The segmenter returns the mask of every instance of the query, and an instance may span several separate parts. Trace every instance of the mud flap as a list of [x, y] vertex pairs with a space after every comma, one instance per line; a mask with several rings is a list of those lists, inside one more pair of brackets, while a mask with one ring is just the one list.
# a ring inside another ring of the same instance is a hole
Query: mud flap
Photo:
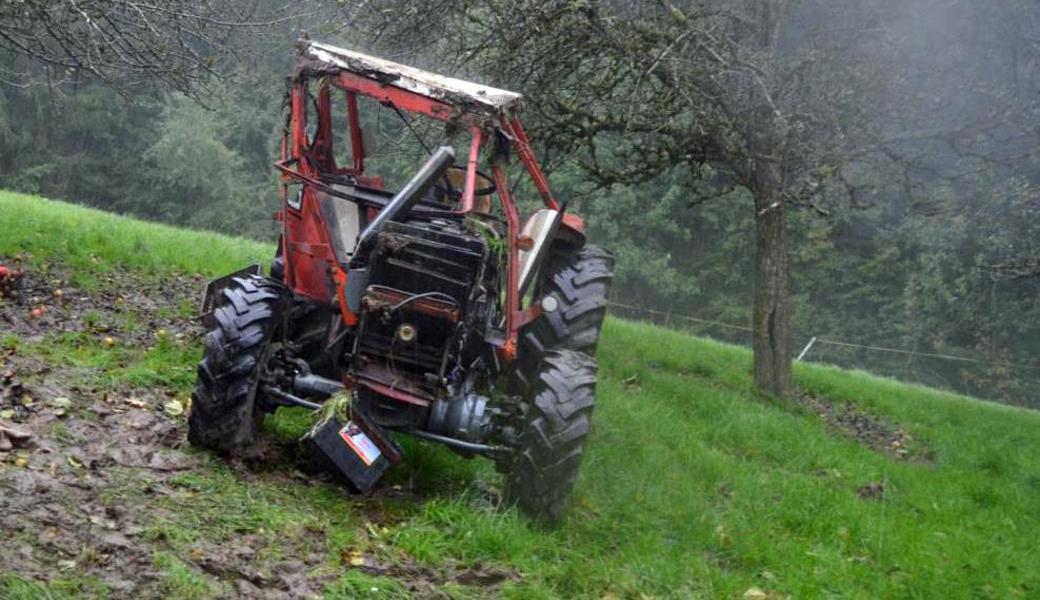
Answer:
[[200, 311], [199, 319], [206, 328], [212, 328], [215, 324], [213, 317], [213, 313], [221, 296], [222, 292], [229, 286], [234, 278], [262, 274], [261, 265], [257, 263], [244, 268], [209, 282], [205, 291]]
[[399, 462], [401, 455], [400, 449], [383, 430], [355, 411], [350, 420], [344, 422], [335, 416], [331, 416], [315, 425], [303, 438], [316, 446], [335, 468], [343, 474], [354, 488], [363, 494], [369, 492], [391, 465]]

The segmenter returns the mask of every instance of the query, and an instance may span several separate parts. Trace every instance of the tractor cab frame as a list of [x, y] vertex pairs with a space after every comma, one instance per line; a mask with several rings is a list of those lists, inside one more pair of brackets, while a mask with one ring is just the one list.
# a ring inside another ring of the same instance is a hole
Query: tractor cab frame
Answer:
[[[289, 93], [290, 113], [282, 144], [282, 159], [275, 164], [282, 175], [282, 209], [276, 217], [282, 222], [281, 254], [285, 257], [284, 283], [296, 295], [320, 302], [338, 302], [345, 323], [357, 324], [357, 310], [346, 303], [353, 240], [334, 239], [339, 228], [336, 198], [356, 203], [361, 209], [351, 230], [359, 232], [385, 208], [393, 195], [383, 189], [383, 178], [365, 173], [366, 150], [357, 97], [368, 97], [401, 113], [417, 114], [444, 122], [447, 127], [467, 130], [470, 134], [460, 200], [452, 207], [421, 201], [412, 211], [433, 217], [460, 218], [478, 210], [476, 198], [489, 187], [478, 189], [479, 181], [489, 179], [507, 225], [504, 339], [498, 352], [506, 362], [516, 359], [518, 331], [541, 314], [541, 303], [522, 306], [523, 277], [535, 274], [543, 240], [559, 233], [584, 241], [584, 224], [579, 216], [567, 213], [552, 193], [517, 113], [523, 97], [519, 94], [448, 77], [322, 43], [301, 38]], [[547, 209], [533, 215], [522, 232], [521, 217], [507, 181], [508, 150], [514, 151]], [[332, 120], [333, 90], [342, 90], [347, 116], [350, 165], [338, 165], [334, 153], [336, 138]], [[490, 178], [479, 171], [482, 155], [487, 155]], [[539, 228], [552, 228], [535, 236], [524, 232]], [[312, 81], [317, 83], [316, 98], [311, 91]], [[308, 123], [308, 112], [314, 115], [315, 123]]]

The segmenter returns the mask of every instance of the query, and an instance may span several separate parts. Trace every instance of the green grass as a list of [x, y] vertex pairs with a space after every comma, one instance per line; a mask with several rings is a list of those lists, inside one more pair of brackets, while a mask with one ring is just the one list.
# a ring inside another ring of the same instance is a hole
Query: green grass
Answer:
[[129, 219], [94, 209], [0, 190], [0, 221], [5, 225], [0, 239], [0, 254], [13, 255], [27, 252], [37, 264], [52, 260], [60, 260], [74, 269], [73, 284], [90, 289], [96, 284], [92, 275], [108, 271], [115, 265], [156, 274], [175, 272], [198, 273], [209, 276], [223, 275], [254, 262], [268, 262], [272, 255], [272, 246], [213, 233], [192, 231]]
[[97, 598], [107, 598], [109, 594], [109, 588], [95, 578], [78, 575], [73, 571], [56, 574], [46, 585], [36, 582], [27, 580], [14, 574], [0, 574], [0, 599], [7, 600], [73, 600], [86, 597]]
[[15, 339], [0, 340], [0, 348], [6, 347], [17, 348], [25, 355], [38, 357], [52, 364], [83, 369], [90, 373], [87, 383], [107, 388], [126, 386], [137, 388], [151, 386], [161, 386], [183, 393], [189, 392], [195, 380], [195, 369], [200, 347], [197, 343], [190, 343], [165, 337], [156, 339], [153, 345], [143, 348], [127, 343], [114, 342], [110, 347], [103, 342], [105, 336], [86, 332], [64, 332], [46, 336], [43, 340], [31, 343], [24, 343]]
[[165, 598], [181, 600], [200, 600], [213, 597], [214, 593], [208, 582], [178, 558], [165, 552], [156, 552], [153, 558], [153, 564], [162, 571], [160, 587]]
[[[337, 486], [305, 484], [288, 477], [291, 466], [277, 464], [245, 481], [214, 458], [211, 468], [178, 477], [180, 495], [167, 500], [147, 531], [151, 539], [164, 539], [171, 552], [156, 557], [170, 595], [203, 598], [215, 593], [184, 558], [195, 544], [246, 534], [263, 536], [273, 553], [321, 552], [324, 570], [337, 578], [325, 588], [329, 597], [407, 597], [399, 581], [369, 577], [342, 564], [343, 552], [360, 551], [380, 559], [436, 567], [453, 562], [514, 568], [521, 576], [498, 589], [507, 598], [617, 597], [738, 598], [750, 587], [797, 598], [1036, 597], [1040, 589], [1040, 414], [833, 368], [798, 364], [795, 379], [808, 391], [853, 404], [902, 426], [912, 437], [919, 460], [899, 461], [830, 432], [816, 417], [792, 405], [757, 396], [750, 384], [751, 355], [744, 349], [614, 318], [607, 323], [599, 353], [601, 379], [592, 439], [568, 519], [558, 530], [543, 531], [513, 512], [489, 508], [483, 490], [500, 484], [487, 462], [463, 460], [442, 449], [421, 443], [406, 443], [407, 461], [389, 474], [386, 484], [414, 492], [373, 501], [350, 496]], [[0, 193], [0, 227], [16, 235], [0, 237], [0, 253], [22, 252], [99, 264], [219, 274], [269, 250], [253, 243], [136, 222], [59, 203]], [[71, 340], [50, 340], [62, 360], [123, 370], [116, 350]], [[140, 384], [182, 387], [187, 380], [180, 370], [191, 358], [174, 352], [154, 355], [148, 372], [159, 372], [166, 361], [178, 368]], [[308, 425], [306, 416], [297, 411], [279, 415], [266, 426], [278, 435], [290, 438]], [[30, 584], [12, 576], [0, 581], [0, 595], [43, 597]], [[861, 499], [857, 488], [874, 481], [884, 482], [885, 494], [879, 499]], [[15, 224], [24, 221], [33, 235], [18, 233]], [[457, 586], [448, 588], [458, 598], [469, 593]]]

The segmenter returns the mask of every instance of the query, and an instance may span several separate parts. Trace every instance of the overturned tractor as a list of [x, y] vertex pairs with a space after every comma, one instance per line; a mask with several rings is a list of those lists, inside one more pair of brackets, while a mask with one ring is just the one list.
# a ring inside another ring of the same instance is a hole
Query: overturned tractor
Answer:
[[[275, 164], [282, 174], [279, 249], [266, 277], [254, 266], [210, 283], [203, 306], [210, 327], [194, 393], [189, 438], [195, 445], [226, 451], [252, 442], [264, 416], [282, 406], [319, 407], [330, 398], [350, 398], [345, 413], [317, 427], [309, 434], [358, 489], [367, 490], [401, 454], [388, 432], [400, 432], [445, 445], [465, 456], [488, 456], [506, 476], [506, 501], [550, 523], [561, 518], [578, 475], [595, 400], [596, 348], [612, 277], [613, 258], [607, 251], [585, 242], [583, 222], [552, 194], [519, 119], [520, 94], [442, 76], [313, 41], [301, 40], [289, 88], [282, 158]], [[366, 137], [360, 99], [411, 122], [408, 117], [443, 123], [445, 144], [430, 150], [424, 165], [395, 191], [385, 189], [384, 177], [366, 171]], [[513, 193], [521, 182], [545, 205], [522, 221]], [[511, 165], [518, 177], [508, 180]]]

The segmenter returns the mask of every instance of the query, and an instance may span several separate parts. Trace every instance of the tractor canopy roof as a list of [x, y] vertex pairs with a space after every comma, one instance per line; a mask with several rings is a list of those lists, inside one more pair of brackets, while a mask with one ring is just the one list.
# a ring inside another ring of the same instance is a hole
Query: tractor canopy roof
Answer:
[[304, 39], [298, 44], [297, 75], [325, 75], [347, 72], [384, 84], [391, 85], [450, 105], [462, 110], [497, 115], [518, 108], [522, 95], [518, 93], [444, 76], [361, 53], [314, 41]]

